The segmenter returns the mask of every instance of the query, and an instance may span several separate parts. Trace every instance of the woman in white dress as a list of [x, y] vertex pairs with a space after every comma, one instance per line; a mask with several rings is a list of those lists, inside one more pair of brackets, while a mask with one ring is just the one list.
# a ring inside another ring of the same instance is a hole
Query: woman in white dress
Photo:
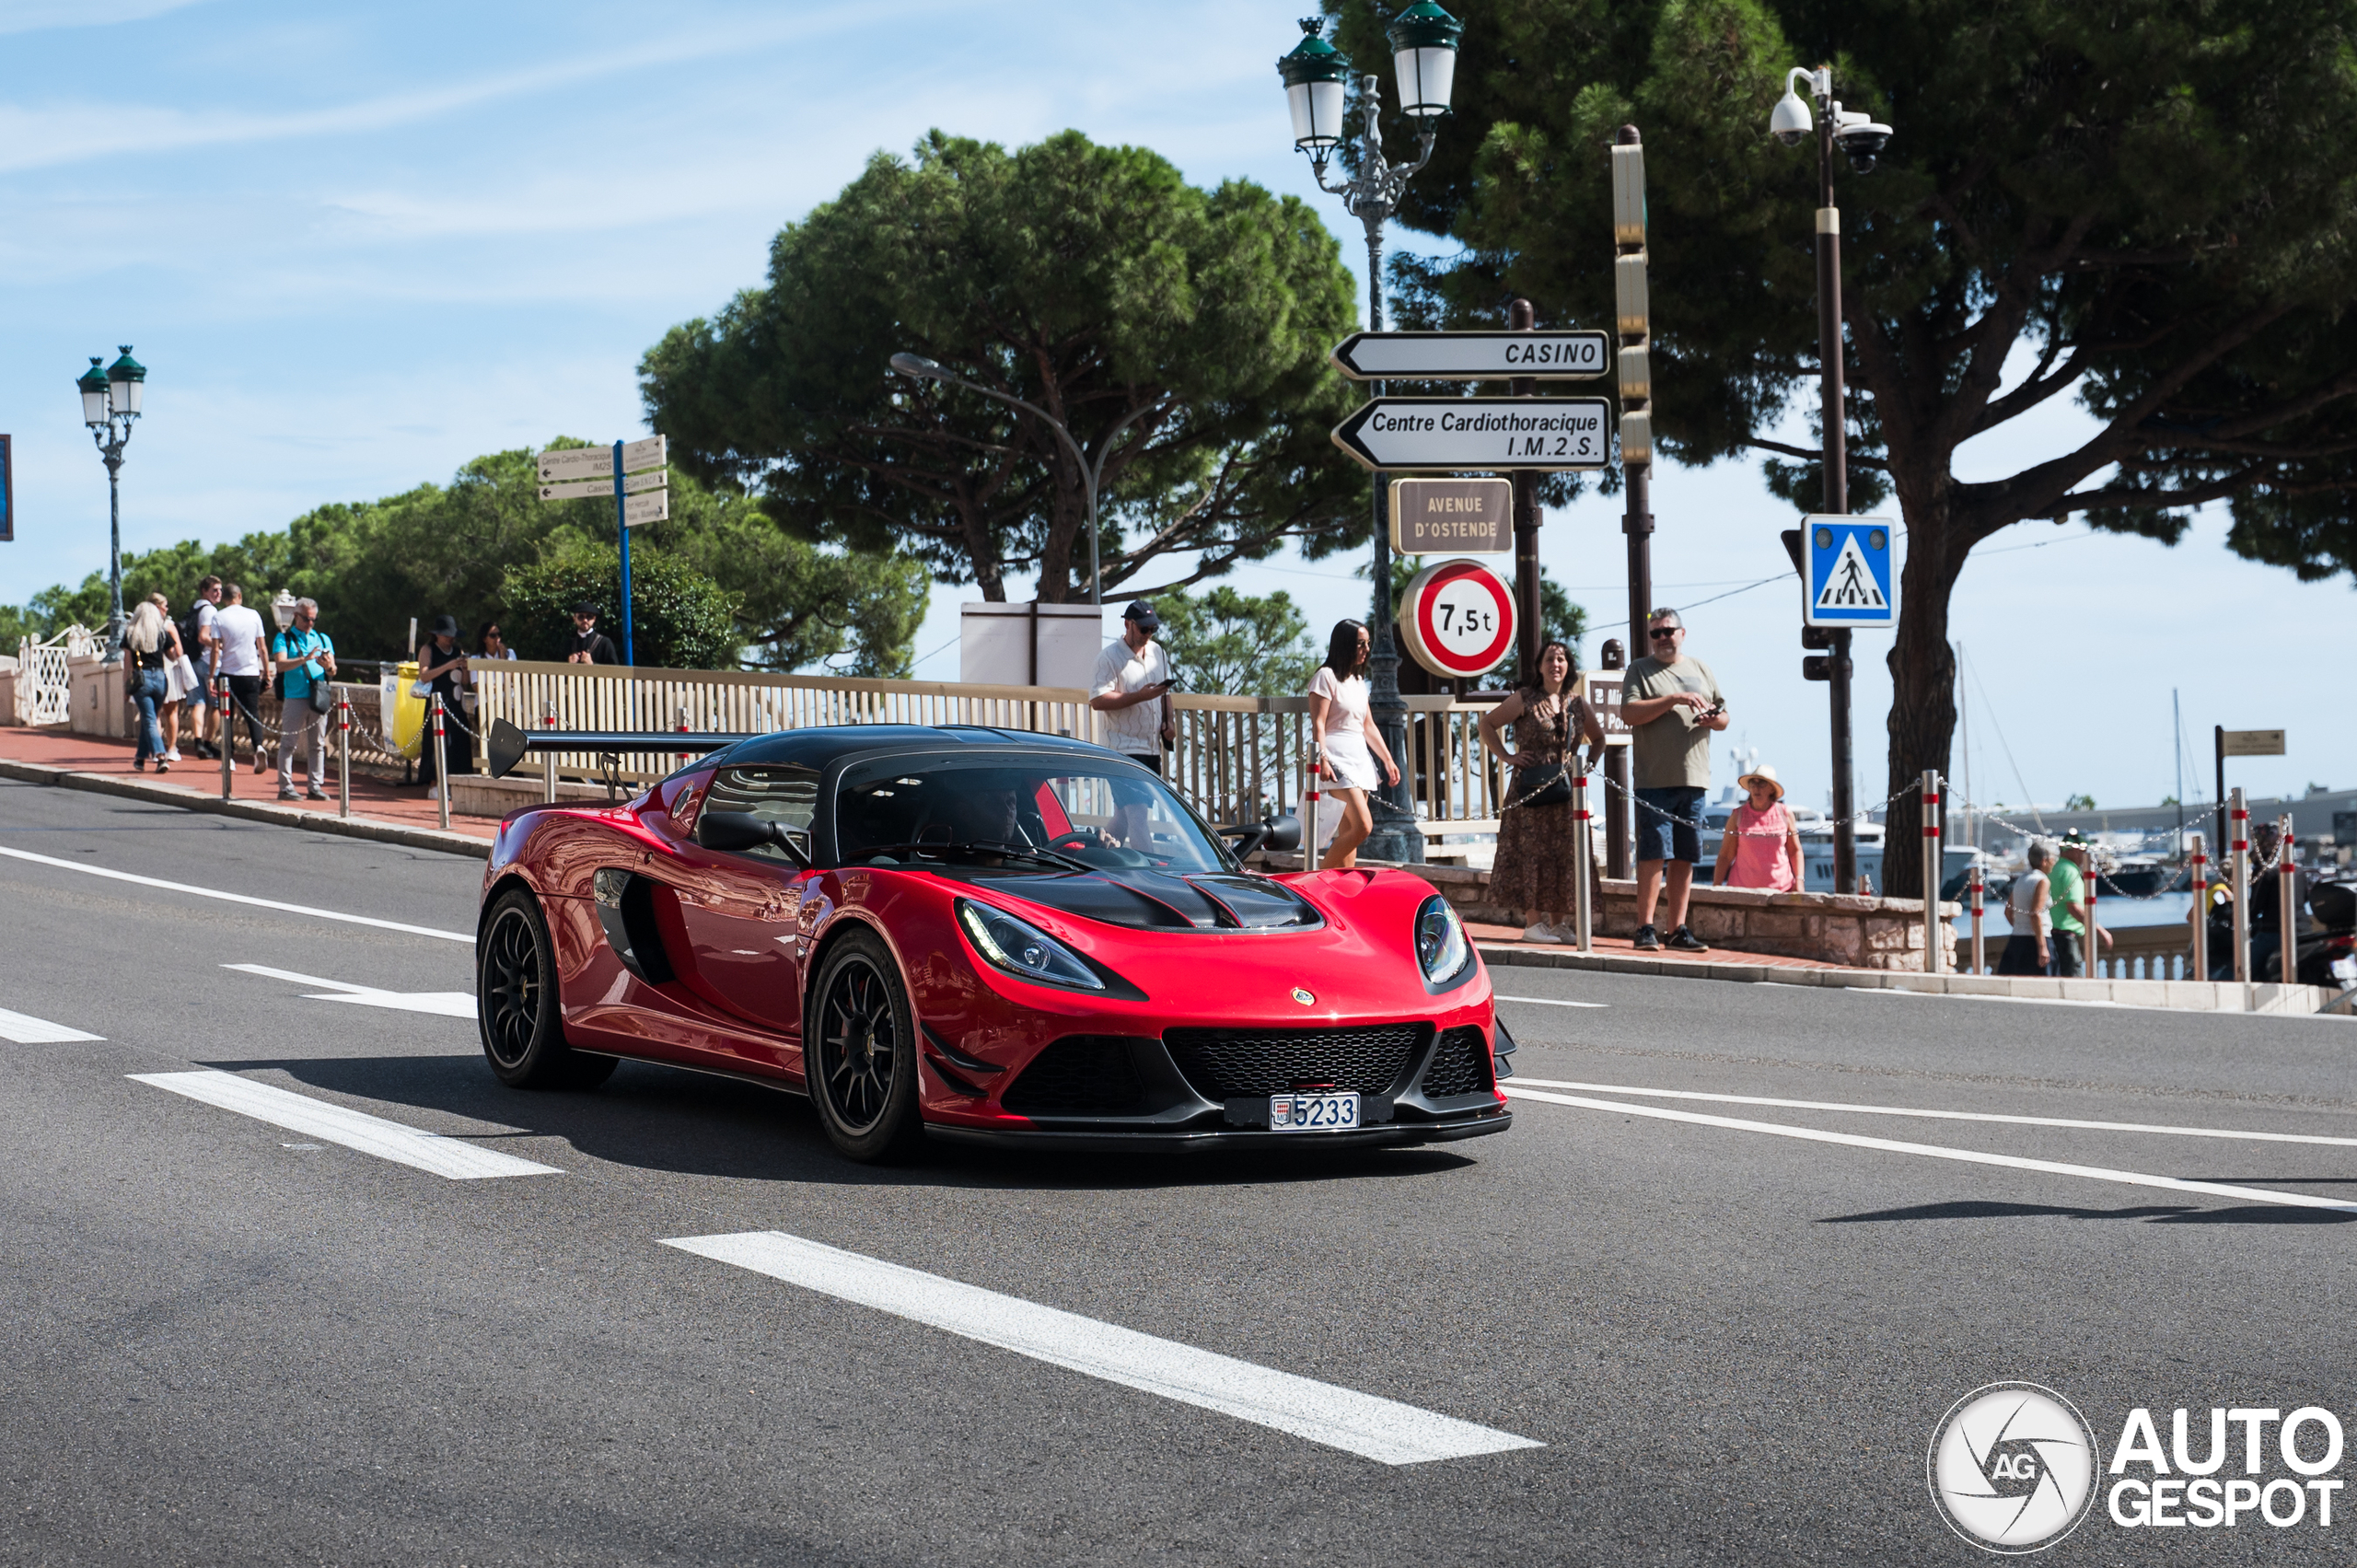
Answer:
[[1371, 718], [1368, 689], [1364, 674], [1371, 651], [1367, 627], [1355, 620], [1344, 620], [1334, 626], [1326, 660], [1316, 672], [1308, 691], [1314, 745], [1326, 772], [1322, 794], [1341, 812], [1336, 832], [1320, 865], [1326, 869], [1355, 867], [1357, 850], [1372, 831], [1372, 819], [1368, 795], [1377, 785], [1376, 761], [1379, 758], [1386, 784], [1398, 783], [1399, 772]]

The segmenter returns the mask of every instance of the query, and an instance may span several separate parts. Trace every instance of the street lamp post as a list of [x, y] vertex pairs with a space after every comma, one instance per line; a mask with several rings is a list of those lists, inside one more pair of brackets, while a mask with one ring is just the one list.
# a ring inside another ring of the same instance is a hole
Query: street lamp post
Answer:
[[[1368, 331], [1383, 331], [1382, 255], [1384, 226], [1396, 211], [1407, 182], [1427, 164], [1434, 150], [1439, 117], [1448, 111], [1462, 24], [1430, 0], [1418, 0], [1386, 30], [1393, 53], [1401, 112], [1414, 121], [1420, 147], [1414, 162], [1396, 167], [1387, 161], [1380, 144], [1380, 79], [1372, 74], [1359, 77], [1364, 126], [1358, 141], [1358, 173], [1343, 183], [1329, 184], [1326, 172], [1334, 150], [1344, 139], [1344, 98], [1351, 64], [1322, 36], [1323, 17], [1302, 19], [1303, 41], [1277, 63], [1288, 94], [1296, 149], [1309, 155], [1318, 189], [1342, 197], [1345, 210], [1364, 225], [1368, 258]], [[1422, 865], [1425, 852], [1410, 798], [1414, 769], [1406, 746], [1406, 703], [1399, 691], [1393, 621], [1387, 474], [1373, 474], [1373, 596], [1369, 621], [1370, 708], [1401, 777], [1373, 793], [1374, 827], [1364, 847], [1370, 858]], [[1370, 396], [1383, 396], [1383, 384], [1370, 386]]]
[[[1827, 514], [1847, 515], [1846, 442], [1839, 208], [1835, 205], [1832, 158], [1838, 142], [1858, 173], [1869, 172], [1893, 131], [1864, 114], [1846, 110], [1832, 97], [1831, 67], [1795, 69], [1787, 74], [1787, 89], [1771, 112], [1771, 134], [1791, 147], [1814, 135], [1817, 144], [1819, 172], [1815, 240], [1818, 295], [1823, 505]], [[1857, 892], [1853, 746], [1851, 724], [1852, 631], [1831, 629], [1827, 663], [1830, 701], [1835, 890], [1845, 895]], [[1794, 87], [1806, 81], [1820, 112], [1815, 117]]]
[[1074, 459], [1084, 479], [1091, 555], [1089, 577], [1091, 603], [1101, 607], [1101, 568], [1098, 528], [1097, 497], [1102, 467], [1121, 430], [1138, 419], [1165, 406], [1159, 400], [1138, 408], [1121, 419], [1106, 436], [1104, 447], [1093, 465], [1065, 424], [1045, 411], [1020, 398], [956, 377], [934, 360], [904, 351], [892, 355], [889, 364], [892, 370], [913, 378], [935, 380], [957, 386], [1024, 410], [1038, 417], [1060, 438]]
[[106, 641], [106, 657], [120, 658], [125, 619], [122, 601], [120, 531], [119, 475], [132, 426], [141, 412], [146, 369], [131, 357], [131, 345], [123, 344], [118, 361], [101, 370], [101, 356], [91, 356], [89, 368], [75, 382], [82, 398], [84, 417], [109, 473], [110, 525], [110, 605]]

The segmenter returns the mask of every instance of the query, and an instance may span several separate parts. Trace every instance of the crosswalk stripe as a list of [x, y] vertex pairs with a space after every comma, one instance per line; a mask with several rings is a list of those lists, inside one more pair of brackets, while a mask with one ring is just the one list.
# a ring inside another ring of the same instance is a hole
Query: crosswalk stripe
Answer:
[[1545, 1446], [1533, 1440], [1364, 1393], [1272, 1369], [780, 1232], [766, 1231], [668, 1239], [663, 1244], [1109, 1381], [1236, 1417], [1392, 1466]]
[[562, 1173], [558, 1168], [454, 1138], [445, 1137], [227, 1073], [207, 1070], [128, 1075], [131, 1079], [312, 1137], [454, 1179]]
[[87, 1033], [24, 1014], [0, 1009], [0, 1039], [22, 1044], [101, 1041], [104, 1037]]

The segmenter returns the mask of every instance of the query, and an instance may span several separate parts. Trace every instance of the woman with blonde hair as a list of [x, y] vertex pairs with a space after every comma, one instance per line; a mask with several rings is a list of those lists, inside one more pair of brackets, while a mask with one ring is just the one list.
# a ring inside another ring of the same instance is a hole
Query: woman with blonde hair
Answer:
[[136, 704], [140, 717], [134, 771], [145, 771], [151, 756], [155, 759], [158, 773], [169, 771], [168, 749], [159, 724], [158, 708], [168, 697], [168, 664], [179, 657], [179, 644], [175, 629], [152, 598], [140, 603], [126, 627], [123, 641], [126, 693]]
[[[1502, 810], [1491, 886], [1492, 901], [1523, 912], [1526, 941], [1562, 941], [1566, 938], [1550, 922], [1562, 923], [1576, 907], [1578, 864], [1571, 778], [1581, 743], [1590, 748], [1585, 771], [1594, 767], [1605, 749], [1602, 726], [1575, 687], [1576, 664], [1568, 643], [1554, 639], [1543, 644], [1537, 656], [1537, 684], [1517, 691], [1481, 716], [1479, 728], [1482, 748], [1506, 765], [1509, 793]], [[1499, 737], [1511, 725], [1515, 750], [1505, 751]]]

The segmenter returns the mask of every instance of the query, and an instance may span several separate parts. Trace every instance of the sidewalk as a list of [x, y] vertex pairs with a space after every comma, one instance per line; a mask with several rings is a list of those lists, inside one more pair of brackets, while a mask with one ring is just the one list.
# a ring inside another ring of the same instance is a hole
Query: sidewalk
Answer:
[[[0, 777], [101, 791], [186, 808], [479, 856], [486, 855], [498, 825], [490, 819], [453, 816], [447, 832], [439, 828], [437, 807], [418, 785], [408, 788], [355, 772], [351, 782], [352, 819], [339, 819], [337, 800], [288, 802], [278, 799], [275, 771], [256, 775], [248, 762], [236, 764], [231, 774], [232, 799], [221, 800], [219, 762], [189, 757], [164, 774], [134, 771], [134, 745], [48, 729], [0, 726]], [[333, 796], [333, 768], [331, 757], [328, 788]]]

